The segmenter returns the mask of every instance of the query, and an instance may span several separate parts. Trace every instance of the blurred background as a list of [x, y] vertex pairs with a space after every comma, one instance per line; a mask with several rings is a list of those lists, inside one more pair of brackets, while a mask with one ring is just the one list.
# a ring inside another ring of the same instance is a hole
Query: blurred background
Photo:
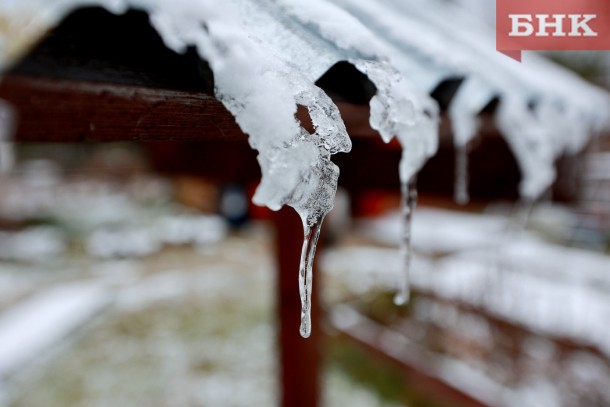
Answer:
[[[28, 407], [187, 406], [277, 406], [281, 384], [278, 371], [277, 268], [273, 212], [250, 204], [259, 177], [254, 154], [246, 144], [177, 142], [25, 143], [10, 145], [13, 165], [0, 174], [0, 406]], [[556, 184], [537, 205], [525, 205], [518, 200], [519, 168], [508, 147], [491, 124], [486, 125], [470, 147], [469, 204], [454, 204], [455, 154], [444, 114], [439, 151], [418, 175], [419, 203], [413, 222], [412, 299], [407, 307], [396, 307], [392, 301], [402, 261], [398, 250], [401, 234], [398, 164], [401, 146], [368, 138], [354, 139], [353, 153], [335, 158], [342, 171], [336, 205], [325, 223], [315, 278], [323, 311], [314, 329], [322, 334], [321, 404], [325, 406], [610, 406], [610, 337], [607, 324], [610, 317], [610, 137], [595, 138], [580, 155], [560, 159]], [[595, 84], [610, 89], [610, 52], [561, 53], [547, 55]], [[297, 268], [291, 277], [297, 286]]]

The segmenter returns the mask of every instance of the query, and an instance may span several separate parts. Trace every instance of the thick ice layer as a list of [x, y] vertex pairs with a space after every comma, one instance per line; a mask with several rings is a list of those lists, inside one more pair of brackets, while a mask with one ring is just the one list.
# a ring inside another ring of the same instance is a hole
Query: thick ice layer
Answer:
[[[214, 71], [217, 95], [234, 115], [241, 128], [249, 134], [251, 146], [259, 151], [258, 159], [264, 177], [254, 197], [254, 202], [277, 210], [285, 203], [295, 208], [302, 218], [305, 232], [301, 265], [299, 272], [302, 304], [302, 336], [310, 336], [309, 314], [311, 290], [311, 270], [317, 237], [323, 218], [332, 207], [339, 169], [330, 162], [330, 154], [349, 150], [350, 143], [336, 108], [327, 96], [311, 84], [311, 79], [302, 74], [291, 62], [281, 58], [282, 50], [272, 46], [277, 41], [256, 36], [261, 35], [269, 37], [270, 29], [259, 30], [248, 25], [246, 17], [244, 25], [248, 34], [247, 39], [221, 25], [220, 31], [213, 21], [206, 21], [206, 35], [197, 40], [179, 38], [179, 43], [195, 43]], [[400, 178], [405, 185], [438, 148], [438, 107], [428, 96], [415, 90], [388, 62], [388, 48], [354, 18], [347, 13], [324, 1], [300, 2], [281, 0], [279, 4], [305, 26], [314, 26], [322, 37], [344, 53], [346, 58], [370, 78], [377, 88], [377, 94], [371, 101], [371, 125], [378, 130], [386, 142], [396, 136], [404, 148], [400, 166]], [[153, 14], [152, 19], [169, 45], [176, 41], [175, 34], [185, 29], [183, 25], [166, 30], [174, 24], [161, 14]], [[293, 118], [296, 109], [295, 102], [307, 107], [316, 131], [313, 137], [298, 127]], [[408, 272], [410, 254], [409, 239], [402, 246], [406, 254], [405, 277]], [[251, 12], [264, 19], [257, 9], [250, 7]], [[300, 58], [289, 47], [292, 60]], [[409, 236], [409, 224], [405, 221], [405, 236]], [[237, 6], [248, 2], [236, 2]]]

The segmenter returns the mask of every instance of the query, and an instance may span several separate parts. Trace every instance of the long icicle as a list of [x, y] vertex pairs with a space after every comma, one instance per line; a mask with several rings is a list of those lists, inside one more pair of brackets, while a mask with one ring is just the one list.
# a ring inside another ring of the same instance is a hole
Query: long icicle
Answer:
[[467, 204], [470, 200], [469, 191], [469, 182], [468, 143], [463, 145], [459, 145], [455, 147], [455, 174], [454, 195], [454, 199], [458, 204], [463, 205]]
[[304, 238], [302, 248], [299, 271], [299, 288], [301, 303], [301, 314], [300, 333], [303, 338], [308, 338], [311, 334], [311, 300], [313, 277], [313, 263], [317, 244], [320, 234], [323, 218], [311, 226], [304, 224]]
[[412, 216], [416, 206], [417, 200], [416, 176], [413, 176], [409, 181], [401, 184], [403, 233], [401, 243], [401, 252], [403, 259], [403, 266], [401, 275], [401, 279], [398, 291], [394, 298], [395, 305], [404, 305], [409, 301], [410, 293], [410, 274], [412, 255], [411, 233], [412, 221]]

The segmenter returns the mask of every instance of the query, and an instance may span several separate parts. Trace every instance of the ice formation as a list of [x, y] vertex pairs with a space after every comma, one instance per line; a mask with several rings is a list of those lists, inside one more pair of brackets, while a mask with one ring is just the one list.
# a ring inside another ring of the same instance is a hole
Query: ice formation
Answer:
[[448, 110], [448, 114], [451, 120], [453, 132], [453, 138], [456, 154], [454, 197], [455, 201], [461, 204], [465, 204], [469, 202], [468, 181], [468, 144], [478, 133], [481, 125], [480, 121], [479, 114], [488, 103], [490, 96], [486, 90], [485, 84], [475, 77], [470, 77], [459, 88], [450, 105]]
[[[449, 107], [458, 159], [456, 193], [458, 201], [467, 201], [467, 145], [479, 128], [477, 114], [496, 97], [500, 99], [495, 122], [517, 158], [522, 174], [521, 195], [530, 202], [538, 198], [554, 179], [553, 161], [561, 154], [575, 152], [594, 134], [610, 127], [609, 96], [543, 59], [533, 56], [520, 65], [495, 51], [493, 31], [483, 26], [455, 4], [444, 0], [414, 0], [410, 2], [345, 0], [225, 0], [221, 4], [212, 0], [65, 0], [5, 0], [0, 3], [0, 15], [10, 22], [0, 30], [0, 70], [6, 67], [70, 11], [81, 6], [102, 6], [117, 14], [131, 8], [148, 11], [152, 23], [168, 47], [180, 53], [194, 45], [201, 57], [208, 62], [214, 74], [216, 97], [229, 109], [257, 152], [263, 176], [253, 201], [275, 210], [286, 204], [294, 208], [303, 220], [304, 234], [299, 280], [302, 305], [302, 336], [311, 334], [310, 311], [313, 257], [322, 222], [332, 207], [340, 170], [330, 160], [332, 154], [349, 151], [352, 146], [336, 105], [314, 82], [337, 62], [346, 60], [369, 78], [378, 91], [370, 102], [370, 124], [387, 143], [395, 137], [403, 148], [399, 170], [403, 194], [403, 240], [404, 268], [397, 303], [408, 299], [408, 274], [410, 259], [410, 218], [416, 202], [415, 175], [438, 146], [438, 106], [428, 95], [446, 78], [465, 78]], [[306, 107], [314, 127], [314, 135], [302, 128], [295, 117], [298, 105]]]
[[[468, 70], [466, 86], [475, 78], [478, 83], [469, 90], [463, 89], [464, 97], [453, 100], [452, 105], [467, 104], [469, 99], [488, 102], [499, 96], [500, 104], [495, 116], [497, 126], [515, 155], [522, 174], [520, 193], [525, 200], [533, 201], [539, 198], [551, 184], [555, 177], [554, 162], [561, 154], [577, 152], [591, 136], [610, 128], [610, 99], [607, 93], [587, 83], [575, 75], [535, 54], [527, 54], [523, 65], [511, 60], [495, 51], [495, 32], [461, 7], [451, 2], [440, 0], [417, 0], [396, 4], [404, 13], [418, 18], [441, 33], [445, 42], [444, 49], [450, 60], [457, 61]], [[454, 122], [454, 132], [460, 133]], [[460, 21], [449, 25], [447, 21]], [[487, 103], [479, 103], [482, 108]]]
[[[401, 242], [401, 249], [404, 261], [398, 293], [395, 298], [396, 304], [401, 305], [406, 303], [408, 299], [411, 258], [411, 218], [416, 205], [417, 194], [416, 189], [416, 174], [428, 158], [435, 154], [438, 147], [438, 107], [428, 96], [418, 95], [398, 73], [380, 63], [360, 61], [355, 64], [363, 73], [367, 74], [377, 87], [377, 94], [371, 100], [370, 105], [371, 109], [370, 120], [371, 127], [379, 132], [382, 138], [387, 142], [395, 135], [402, 146], [402, 155], [399, 167], [401, 187], [403, 214], [403, 238]], [[404, 95], [411, 95], [408, 99]]]
[[12, 168], [14, 161], [14, 155], [12, 143], [10, 141], [15, 126], [14, 109], [6, 102], [0, 99], [0, 174], [7, 172]]
[[402, 280], [397, 293], [394, 298], [395, 305], [404, 305], [409, 301], [410, 293], [410, 271], [412, 260], [412, 216], [416, 206], [417, 199], [416, 179], [414, 175], [407, 183], [403, 182], [401, 186], [402, 204], [402, 224], [401, 249], [402, 265], [401, 276]]
[[399, 170], [402, 187], [404, 214], [404, 238], [401, 245], [401, 250], [404, 255], [404, 269], [401, 276], [396, 302], [402, 304], [407, 301], [411, 253], [410, 240], [410, 226], [411, 214], [415, 206], [416, 193], [414, 177], [426, 160], [436, 152], [438, 145], [438, 106], [429, 96], [409, 82], [392, 64], [392, 46], [381, 42], [373, 33], [351, 14], [326, 1], [319, 0], [305, 5], [294, 0], [280, 0], [289, 13], [294, 16], [303, 24], [318, 32], [320, 36], [336, 45], [350, 62], [370, 79], [377, 89], [376, 95], [370, 100], [370, 124], [373, 129], [377, 130], [384, 141], [389, 142], [396, 136], [403, 149]]
[[[302, 305], [301, 335], [307, 338], [311, 332], [310, 312], [313, 260], [322, 222], [332, 207], [340, 169], [330, 161], [331, 154], [350, 151], [351, 144], [338, 110], [330, 98], [300, 71], [299, 67], [279, 53], [276, 48], [255, 30], [250, 31], [247, 24], [242, 31], [236, 29], [240, 24], [229, 25], [222, 18], [218, 21], [206, 19], [206, 30], [201, 29], [199, 20], [192, 21], [192, 30], [184, 31], [184, 17], [174, 18], [164, 13], [151, 14], [151, 20], [170, 47], [177, 39], [180, 45], [196, 44], [201, 55], [209, 62], [215, 77], [216, 95], [233, 114], [241, 128], [249, 135], [250, 145], [258, 151], [258, 160], [262, 173], [262, 179], [253, 199], [255, 203], [277, 210], [286, 205], [293, 207], [301, 217], [304, 235], [299, 274], [299, 286]], [[307, 108], [315, 130], [313, 135], [300, 127], [295, 118], [297, 104]], [[247, 10], [265, 18], [265, 11], [252, 6]], [[236, 7], [229, 15], [233, 19], [245, 10]]]

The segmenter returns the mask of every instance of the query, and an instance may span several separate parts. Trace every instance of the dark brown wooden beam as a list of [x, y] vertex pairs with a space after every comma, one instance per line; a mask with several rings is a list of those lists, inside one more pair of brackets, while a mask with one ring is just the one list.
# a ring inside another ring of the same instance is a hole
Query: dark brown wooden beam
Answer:
[[[211, 94], [193, 91], [175, 90], [111, 83], [53, 78], [19, 74], [8, 74], [0, 82], [0, 98], [9, 101], [18, 113], [18, 126], [14, 141], [23, 142], [135, 141], [156, 141], [167, 140], [190, 141], [220, 140], [231, 141], [245, 141], [246, 137], [236, 123], [230, 112]], [[350, 135], [357, 137], [373, 137], [378, 134], [368, 124], [369, 109], [367, 105], [355, 105], [339, 101], [338, 106]], [[309, 131], [314, 131], [305, 109], [299, 109], [297, 117]]]
[[17, 130], [15, 140], [21, 142], [60, 142], [105, 141], [213, 140], [247, 140], [235, 121], [233, 117], [220, 102], [211, 95], [205, 93], [96, 82], [59, 79], [10, 74], [4, 77], [0, 85], [0, 98], [8, 101], [14, 106], [18, 114]]

